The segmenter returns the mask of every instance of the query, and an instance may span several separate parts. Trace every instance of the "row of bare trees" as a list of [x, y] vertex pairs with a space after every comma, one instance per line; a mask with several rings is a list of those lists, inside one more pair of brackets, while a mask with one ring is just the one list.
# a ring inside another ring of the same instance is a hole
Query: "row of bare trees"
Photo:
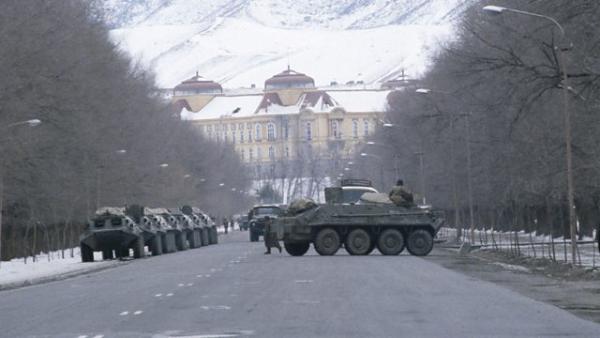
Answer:
[[[381, 164], [386, 178], [391, 184], [397, 171], [417, 194], [427, 196], [427, 201], [446, 210], [449, 223], [460, 228], [469, 227], [471, 210], [475, 227], [502, 230], [524, 230], [569, 237], [569, 223], [567, 193], [565, 123], [562, 92], [564, 81], [558, 52], [564, 52], [569, 86], [568, 107], [571, 123], [575, 202], [579, 236], [590, 235], [600, 223], [600, 32], [596, 23], [600, 15], [600, 2], [593, 0], [498, 0], [492, 4], [540, 14], [556, 19], [566, 32], [563, 39], [559, 28], [551, 20], [510, 12], [492, 16], [481, 9], [492, 1], [477, 2], [466, 13], [457, 30], [457, 38], [445, 45], [435, 59], [431, 69], [418, 85], [393, 94], [385, 127], [380, 128], [372, 140], [376, 143], [363, 150], [381, 157], [365, 170], [372, 173]], [[424, 165], [421, 171], [419, 159], [421, 153]]]
[[[194, 204], [216, 215], [229, 215], [249, 204], [240, 192], [249, 184], [239, 159], [229, 146], [213, 143], [201, 137], [191, 126], [180, 121], [154, 87], [152, 75], [131, 62], [109, 39], [108, 30], [95, 16], [89, 2], [78, 0], [4, 0], [0, 13], [0, 198], [2, 202], [2, 259], [31, 255], [44, 251], [76, 246], [81, 227], [98, 206], [133, 204], [168, 207]], [[38, 119], [43, 122], [33, 129], [21, 121]], [[227, 188], [222, 187], [221, 182], [227, 182]]]

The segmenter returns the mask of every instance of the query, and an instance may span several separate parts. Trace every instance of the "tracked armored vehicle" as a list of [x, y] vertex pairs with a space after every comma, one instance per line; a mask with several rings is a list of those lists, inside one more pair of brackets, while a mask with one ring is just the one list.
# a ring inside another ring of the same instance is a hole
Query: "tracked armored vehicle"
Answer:
[[145, 256], [144, 245], [144, 238], [142, 234], [142, 230], [135, 221], [126, 215], [123, 208], [107, 208], [98, 209], [95, 217], [89, 222], [86, 228], [80, 237], [80, 245], [82, 262], [93, 262], [94, 258], [94, 251], [101, 251], [104, 259], [112, 259], [116, 257], [120, 257], [129, 256], [129, 250], [133, 248], [134, 258], [140, 258]]
[[[273, 231], [277, 232], [278, 239], [283, 240], [286, 251], [292, 256], [302, 256], [308, 251], [311, 242], [319, 255], [334, 255], [343, 246], [350, 255], [369, 255], [376, 247], [384, 255], [399, 255], [406, 247], [411, 254], [417, 256], [427, 256], [433, 248], [433, 239], [444, 222], [443, 214], [427, 209], [400, 207], [386, 201], [382, 202], [375, 197], [375, 202], [365, 201], [360, 201], [356, 203], [343, 203], [343, 193], [342, 188], [327, 188], [325, 192], [327, 203], [318, 205], [314, 203], [301, 203], [300, 208], [292, 203], [286, 216], [278, 218], [274, 223]], [[380, 196], [386, 194], [374, 194]]]

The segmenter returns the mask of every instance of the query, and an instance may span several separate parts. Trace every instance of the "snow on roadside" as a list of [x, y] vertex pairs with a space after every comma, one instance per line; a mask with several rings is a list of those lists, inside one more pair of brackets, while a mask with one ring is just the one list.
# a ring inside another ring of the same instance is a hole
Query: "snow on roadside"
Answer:
[[51, 277], [99, 268], [113, 264], [116, 261], [109, 261], [103, 262], [100, 251], [95, 253], [95, 262], [91, 263], [82, 263], [78, 247], [74, 252], [74, 257], [70, 257], [69, 250], [66, 250], [64, 259], [60, 258], [60, 252], [53, 252], [49, 254], [38, 254], [35, 262], [28, 256], [26, 264], [23, 258], [16, 258], [10, 261], [1, 262], [0, 267], [0, 287], [15, 283], [19, 283], [28, 282], [32, 283], [37, 280]]

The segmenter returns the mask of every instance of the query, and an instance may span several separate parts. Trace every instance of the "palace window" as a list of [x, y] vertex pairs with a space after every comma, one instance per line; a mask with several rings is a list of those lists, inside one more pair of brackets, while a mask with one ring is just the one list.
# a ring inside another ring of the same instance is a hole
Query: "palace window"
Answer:
[[237, 135], [236, 131], [232, 131], [232, 143], [235, 144], [236, 142], [236, 133]]
[[249, 161], [252, 161], [254, 157], [253, 154], [254, 156], [253, 152], [253, 149], [249, 149]]
[[239, 133], [240, 143], [244, 143], [244, 130], [242, 129], [240, 129]]
[[255, 140], [260, 142], [262, 134], [261, 136], [262, 127], [261, 125], [257, 123], [255, 126]]
[[369, 124], [368, 120], [364, 120], [364, 135], [366, 138], [369, 134]]
[[287, 140], [289, 137], [289, 127], [288, 122], [286, 119], [283, 123], [283, 130], [284, 138]]
[[312, 126], [311, 122], [306, 122], [305, 127], [305, 136], [306, 140], [312, 140]]
[[357, 119], [353, 119], [352, 122], [352, 128], [353, 138], [358, 138], [359, 128], [358, 120]]
[[273, 146], [270, 146], [268, 152], [269, 150], [269, 158], [270, 160], [274, 160], [275, 158], [275, 150]]
[[341, 132], [339, 129], [339, 123], [337, 120], [333, 120], [332, 122], [331, 120], [331, 134], [334, 138], [338, 139], [341, 138]]
[[288, 158], [289, 158], [289, 146], [286, 146], [285, 149], [285, 157]]
[[240, 152], [240, 156], [242, 162], [243, 161], [245, 160], [245, 150], [242, 149]]
[[269, 123], [267, 126], [267, 137], [268, 141], [273, 141], [276, 139], [276, 135], [275, 126], [273, 123]]
[[262, 158], [262, 150], [261, 148], [257, 148], [256, 154], [257, 158], [257, 161], [260, 161]]

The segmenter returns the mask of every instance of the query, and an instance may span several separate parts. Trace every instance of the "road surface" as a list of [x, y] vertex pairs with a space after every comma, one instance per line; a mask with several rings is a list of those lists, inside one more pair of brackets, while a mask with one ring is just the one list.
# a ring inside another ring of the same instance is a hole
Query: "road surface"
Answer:
[[600, 336], [600, 325], [579, 318], [554, 306], [538, 302], [499, 286], [446, 269], [435, 263], [434, 255], [448, 255], [435, 249], [429, 258], [416, 258], [404, 253], [398, 257], [379, 256], [351, 257], [342, 250], [334, 257], [320, 257], [311, 249], [305, 257], [293, 257], [283, 254], [264, 255], [262, 243], [249, 243], [247, 232], [235, 232], [221, 237], [219, 245], [139, 260], [108, 270], [62, 281], [0, 292], [0, 337], [229, 337], [471, 337], [494, 336], [529, 337], [572, 336], [595, 337]]

